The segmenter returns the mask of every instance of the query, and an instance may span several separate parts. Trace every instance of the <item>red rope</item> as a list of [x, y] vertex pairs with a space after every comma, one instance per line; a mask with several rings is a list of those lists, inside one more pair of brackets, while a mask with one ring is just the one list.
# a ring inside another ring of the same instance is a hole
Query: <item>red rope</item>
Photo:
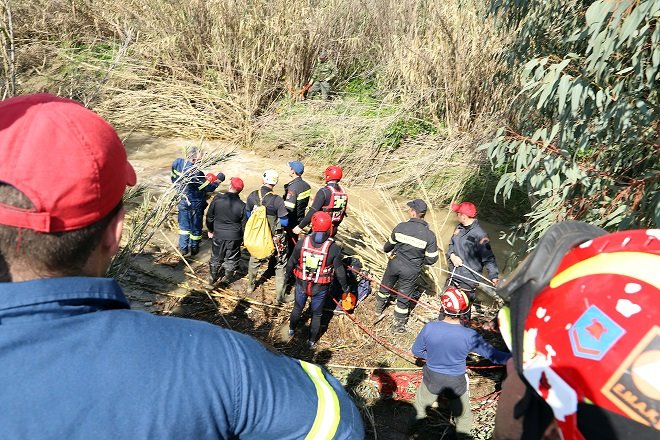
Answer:
[[[362, 330], [390, 351], [408, 361], [414, 364], [416, 358], [413, 356], [378, 336], [368, 328], [358, 321], [357, 318], [345, 310], [340, 301], [333, 298], [332, 299], [350, 319]], [[477, 366], [466, 365], [466, 368], [471, 369], [486, 369], [503, 368], [505, 365], [499, 365]]]

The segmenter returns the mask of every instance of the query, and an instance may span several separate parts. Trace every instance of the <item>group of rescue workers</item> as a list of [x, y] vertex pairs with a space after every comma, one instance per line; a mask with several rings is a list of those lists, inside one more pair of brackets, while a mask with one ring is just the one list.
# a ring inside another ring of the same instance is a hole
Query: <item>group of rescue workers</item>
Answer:
[[[252, 293], [257, 285], [261, 267], [273, 264], [275, 272], [275, 304], [291, 303], [292, 297], [287, 294], [290, 278], [295, 278], [294, 304], [290, 319], [289, 335], [293, 336], [308, 298], [311, 304], [312, 320], [307, 344], [312, 349], [317, 341], [326, 296], [335, 278], [339, 281], [343, 292], [349, 292], [341, 249], [333, 240], [346, 212], [348, 197], [339, 183], [343, 175], [342, 167], [329, 165], [325, 171], [325, 184], [316, 194], [308, 211], [311, 192], [311, 186], [302, 179], [304, 164], [299, 161], [290, 161], [288, 165], [292, 179], [284, 186], [284, 196], [273, 193], [280, 177], [276, 170], [268, 169], [262, 174], [262, 186], [249, 194], [245, 203], [239, 198], [245, 184], [240, 177], [231, 177], [227, 192], [216, 195], [210, 205], [206, 215], [207, 234], [212, 240], [212, 255], [209, 262], [208, 284], [212, 286], [217, 282], [224, 285], [233, 282], [240, 261], [245, 227], [255, 209], [263, 206], [273, 244], [273, 252], [265, 257], [250, 254], [247, 273], [247, 294]], [[193, 256], [199, 251], [203, 214], [206, 207], [206, 193], [214, 191], [224, 179], [224, 174], [205, 174], [195, 165], [200, 155], [196, 147], [188, 147], [185, 159], [177, 158], [172, 165], [171, 181], [180, 186], [181, 198], [179, 205], [179, 251], [184, 256], [189, 249]], [[311, 224], [311, 233], [299, 239], [302, 230]]]
[[[336, 280], [344, 294], [342, 305], [351, 310], [357, 301], [348, 284], [340, 246], [334, 240], [348, 205], [348, 196], [339, 183], [344, 174], [340, 166], [328, 166], [325, 171], [325, 185], [317, 192], [309, 209], [311, 186], [302, 179], [304, 164], [299, 161], [288, 162], [292, 180], [284, 186], [284, 197], [273, 193], [280, 177], [275, 170], [266, 170], [262, 176], [262, 186], [248, 195], [246, 204], [238, 197], [244, 185], [240, 178], [231, 177], [228, 192], [215, 195], [206, 216], [209, 237], [213, 239], [208, 284], [214, 286], [224, 268], [223, 284], [233, 282], [240, 257], [242, 231], [256, 207], [264, 206], [273, 243], [273, 252], [264, 259], [250, 255], [247, 276], [247, 294], [254, 291], [260, 266], [272, 263], [275, 269], [275, 302], [280, 305], [288, 301], [287, 290], [289, 278], [295, 277], [295, 301], [290, 315], [288, 335], [293, 337], [301, 319], [306, 302], [310, 301], [311, 321], [307, 342], [309, 348], [315, 347], [319, 334], [324, 306], [332, 284]], [[467, 353], [476, 352], [496, 363], [505, 363], [509, 355], [495, 349], [473, 330], [462, 326], [459, 317], [469, 316], [470, 307], [474, 300], [479, 275], [486, 266], [493, 284], [498, 283], [498, 270], [488, 237], [476, 218], [476, 206], [469, 201], [450, 206], [457, 214], [459, 223], [452, 237], [447, 253], [451, 274], [447, 287], [441, 297], [443, 309], [438, 321], [424, 327], [412, 348], [414, 355], [427, 360], [422, 383], [415, 402], [417, 420], [426, 417], [426, 409], [441, 393], [449, 397], [459, 433], [469, 434], [472, 424], [465, 373]], [[428, 208], [425, 201], [417, 198], [407, 203], [409, 219], [394, 228], [383, 248], [389, 259], [376, 299], [376, 316], [380, 320], [389, 301], [395, 299], [394, 319], [391, 329], [392, 333], [403, 333], [414, 301], [418, 300], [417, 282], [424, 265], [434, 264], [438, 259], [437, 239], [424, 218]], [[200, 212], [191, 212], [189, 200], [205, 199], [205, 193], [215, 189], [225, 176], [204, 173], [195, 166], [199, 151], [191, 146], [187, 151], [188, 162], [178, 157], [172, 165], [172, 182], [182, 184], [182, 197], [179, 207], [179, 216], [189, 215], [180, 228], [181, 254], [185, 253], [186, 225], [194, 224], [190, 233], [190, 242], [199, 235], [205, 204], [195, 205]], [[188, 170], [192, 177], [185, 180], [179, 169]], [[301, 236], [302, 230], [311, 224], [311, 232]]]
[[[0, 101], [0, 210], [0, 437], [10, 439], [364, 439], [362, 415], [340, 382], [322, 367], [272, 351], [251, 337], [207, 323], [133, 311], [118, 282], [104, 276], [120, 245], [125, 212], [122, 200], [126, 187], [135, 185], [138, 179], [115, 129], [95, 113], [73, 100], [37, 93]], [[498, 403], [493, 439], [656, 440], [660, 429], [660, 387], [657, 376], [660, 359], [659, 295], [660, 291], [660, 229], [627, 230], [610, 233], [586, 223], [565, 220], [549, 228], [524, 262], [501, 283], [487, 237], [477, 223], [475, 205], [466, 202], [452, 206], [460, 221], [448, 250], [451, 284], [440, 294], [444, 318], [426, 323], [411, 348], [414, 355], [425, 360], [422, 383], [414, 400], [413, 432], [440, 394], [448, 398], [458, 437], [469, 438], [472, 421], [465, 358], [470, 351], [507, 366]], [[310, 222], [313, 231], [297, 240], [284, 271], [296, 277], [296, 314], [333, 274], [340, 278], [339, 249], [333, 238], [345, 212], [347, 197], [339, 185], [341, 168], [327, 168], [326, 183], [306, 213], [310, 187], [302, 182], [303, 164], [290, 162], [295, 177], [284, 198], [271, 194], [277, 182], [276, 172], [263, 173], [264, 186], [252, 194], [246, 207], [239, 197], [244, 182], [231, 177], [229, 190], [215, 198], [206, 219], [214, 242], [210, 281], [235, 273], [241, 237], [238, 227], [251, 212], [255, 219], [263, 203], [271, 207], [270, 215], [292, 240]], [[437, 259], [435, 237], [423, 220], [427, 205], [419, 199], [408, 203], [411, 219], [395, 227], [384, 249], [393, 254], [382, 284], [412, 285], [412, 273]], [[205, 175], [194, 167], [199, 153], [193, 150], [172, 165], [173, 179], [182, 185], [180, 252], [199, 253], [204, 198], [186, 193], [189, 185], [201, 193], [211, 191], [225, 176]], [[511, 353], [496, 350], [460, 321], [469, 311], [471, 291], [484, 265], [506, 306], [499, 311], [499, 329]], [[382, 292], [376, 300], [379, 313], [390, 298]], [[407, 317], [397, 297], [398, 320]], [[300, 316], [292, 316], [290, 327], [294, 332]]]

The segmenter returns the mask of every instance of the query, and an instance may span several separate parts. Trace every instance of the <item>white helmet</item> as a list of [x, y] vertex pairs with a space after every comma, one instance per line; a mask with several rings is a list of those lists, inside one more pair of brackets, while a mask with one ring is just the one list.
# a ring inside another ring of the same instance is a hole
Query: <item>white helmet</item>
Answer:
[[279, 175], [277, 171], [270, 169], [267, 170], [263, 172], [263, 183], [266, 184], [272, 185], [276, 185], [278, 181]]

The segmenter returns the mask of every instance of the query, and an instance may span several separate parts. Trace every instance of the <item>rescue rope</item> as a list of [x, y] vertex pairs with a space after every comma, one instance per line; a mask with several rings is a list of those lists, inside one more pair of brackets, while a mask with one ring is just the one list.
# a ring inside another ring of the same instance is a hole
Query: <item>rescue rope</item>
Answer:
[[[341, 302], [332, 297], [333, 302], [343, 311], [346, 316], [362, 330], [387, 349], [398, 356], [412, 363], [415, 363], [416, 358], [393, 344], [390, 343], [378, 336], [363, 324], [357, 320], [357, 318], [351, 314], [342, 306]], [[466, 365], [466, 368], [471, 370], [480, 369], [488, 369], [503, 368], [505, 365], [494, 365], [480, 366]]]

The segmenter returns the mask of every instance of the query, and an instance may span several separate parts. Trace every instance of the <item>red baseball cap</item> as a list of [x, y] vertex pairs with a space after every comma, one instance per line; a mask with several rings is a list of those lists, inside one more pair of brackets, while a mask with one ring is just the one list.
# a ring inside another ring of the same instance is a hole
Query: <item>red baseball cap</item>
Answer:
[[87, 226], [103, 218], [120, 203], [127, 185], [132, 187], [136, 182], [135, 171], [128, 161], [125, 149], [113, 127], [96, 114], [75, 101], [46, 94], [36, 94], [13, 98], [0, 102], [0, 161], [5, 164], [0, 169], [0, 181], [14, 187], [25, 195], [35, 207], [31, 209], [20, 209], [0, 203], [0, 224], [49, 233], [76, 230]]
[[244, 186], [244, 184], [243, 180], [237, 177], [231, 177], [230, 182], [231, 186], [239, 192], [243, 190]]
[[450, 209], [455, 212], [460, 213], [472, 218], [476, 217], [477, 213], [477, 208], [473, 203], [469, 202], [463, 202], [459, 204], [451, 204]]

